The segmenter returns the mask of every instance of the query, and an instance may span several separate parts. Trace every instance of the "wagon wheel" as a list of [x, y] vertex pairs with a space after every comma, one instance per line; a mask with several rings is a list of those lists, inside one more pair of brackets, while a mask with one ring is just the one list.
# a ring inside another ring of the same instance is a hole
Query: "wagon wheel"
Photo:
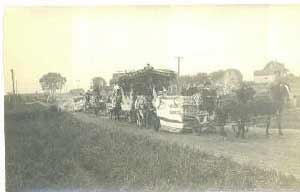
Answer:
[[216, 133], [217, 131], [217, 123], [213, 120], [209, 120], [208, 116], [202, 116], [202, 118], [198, 116], [195, 117], [195, 118], [197, 122], [197, 126], [192, 129], [194, 134], [198, 135], [202, 135], [200, 134], [204, 132], [207, 133]]
[[194, 118], [194, 125], [192, 126], [192, 130], [193, 134], [198, 136], [201, 135], [202, 131], [203, 125], [200, 118], [196, 116]]
[[195, 125], [192, 129], [192, 131], [194, 135], [200, 136], [201, 135], [203, 126], [202, 125], [198, 125], [198, 126], [195, 127]]
[[213, 121], [211, 121], [203, 125], [203, 129], [204, 127], [203, 131], [207, 133], [217, 133], [217, 126], [215, 122]]
[[231, 126], [233, 132], [236, 134], [238, 133], [238, 125], [239, 127], [238, 123], [233, 123]]
[[197, 118], [197, 119], [199, 123], [200, 127], [199, 125], [200, 129], [200, 133], [201, 133], [206, 130], [207, 130], [207, 128], [209, 125], [210, 124], [209, 117], [208, 115], [204, 115], [202, 116], [200, 117], [202, 118], [198, 117]]
[[[198, 130], [198, 126], [193, 126], [192, 129], [192, 133], [195, 135], [199, 136], [200, 135]], [[195, 121], [196, 121], [196, 120], [195, 119]]]
[[130, 118], [130, 112], [128, 111], [124, 111], [124, 119], [129, 122], [131, 121]]

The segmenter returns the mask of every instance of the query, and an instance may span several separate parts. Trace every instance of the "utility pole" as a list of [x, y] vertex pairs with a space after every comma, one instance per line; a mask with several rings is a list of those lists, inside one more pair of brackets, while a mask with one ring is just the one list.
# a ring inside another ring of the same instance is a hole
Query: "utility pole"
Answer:
[[177, 73], [179, 74], [177, 74], [179, 78], [180, 74], [180, 66], [181, 60], [184, 58], [181, 56], [177, 56], [175, 57], [177, 60], [177, 65], [178, 69]]
[[15, 89], [16, 95], [18, 95], [18, 91], [17, 80], [15, 81], [16, 85]]
[[16, 102], [15, 89], [15, 82], [14, 71], [15, 70], [11, 69], [11, 73], [12, 83], [12, 89], [13, 93], [12, 97], [12, 101], [14, 108], [16, 106]]
[[179, 84], [180, 70], [180, 66], [181, 60], [184, 58], [181, 56], [177, 56], [175, 57], [177, 60], [177, 65], [178, 69], [177, 70], [177, 93], [180, 94], [181, 90]]
[[15, 95], [15, 81], [14, 72], [12, 68], [11, 70], [12, 83], [12, 87], [13, 95]]

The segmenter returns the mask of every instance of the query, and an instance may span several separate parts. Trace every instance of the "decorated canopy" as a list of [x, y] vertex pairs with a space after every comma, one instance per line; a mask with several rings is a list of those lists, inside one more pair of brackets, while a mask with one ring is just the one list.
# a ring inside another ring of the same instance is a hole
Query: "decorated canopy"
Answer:
[[112, 82], [119, 84], [123, 89], [125, 93], [128, 93], [131, 89], [131, 88], [137, 92], [137, 94], [152, 94], [152, 90], [155, 86], [156, 91], [160, 91], [164, 89], [162, 88], [167, 88], [170, 84], [175, 83], [176, 79], [176, 74], [174, 71], [163, 69], [155, 69], [149, 65], [146, 66], [146, 67], [140, 70], [135, 71], [122, 74], [116, 79]]

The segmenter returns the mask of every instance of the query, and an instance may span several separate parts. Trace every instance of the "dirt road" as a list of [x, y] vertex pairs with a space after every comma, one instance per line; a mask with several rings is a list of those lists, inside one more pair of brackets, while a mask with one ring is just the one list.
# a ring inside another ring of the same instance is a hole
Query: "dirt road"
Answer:
[[235, 138], [233, 132], [230, 130], [226, 130], [229, 136], [225, 137], [213, 134], [208, 134], [200, 136], [196, 136], [191, 134], [175, 134], [163, 132], [156, 132], [152, 130], [141, 129], [132, 124], [122, 121], [117, 122], [103, 117], [96, 117], [95, 115], [82, 113], [73, 113], [74, 117], [84, 122], [91, 123], [100, 128], [102, 127], [104, 121], [111, 122], [114, 126], [112, 127], [121, 127], [125, 130], [133, 133], [134, 134], [142, 134], [150, 137], [154, 139], [159, 139], [170, 143], [178, 143], [176, 144], [192, 147], [208, 153], [220, 156], [220, 154], [242, 164], [248, 164], [260, 167], [266, 169], [274, 169], [286, 174], [291, 174], [300, 180], [300, 131], [293, 129], [284, 129], [284, 136], [279, 136], [276, 129], [271, 129], [271, 135], [267, 138], [265, 135], [265, 130], [260, 128], [252, 129], [250, 131], [247, 135], [247, 139], [239, 139]]

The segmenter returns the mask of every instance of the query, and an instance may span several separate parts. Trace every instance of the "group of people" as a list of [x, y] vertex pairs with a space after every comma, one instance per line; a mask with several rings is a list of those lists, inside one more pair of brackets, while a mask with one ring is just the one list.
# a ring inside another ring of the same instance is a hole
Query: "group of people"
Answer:
[[[142, 95], [138, 95], [136, 90], [132, 88], [128, 91], [125, 97], [124, 90], [118, 84], [114, 84], [112, 93], [104, 103], [110, 103], [110, 107], [106, 106], [110, 114], [110, 119], [120, 120], [122, 116], [132, 122], [136, 123], [139, 127], [152, 127], [156, 129], [160, 127], [158, 118], [156, 114], [156, 109], [153, 103], [154, 97], [158, 97], [160, 95], [167, 95], [167, 89], [163, 87], [163, 89], [156, 92], [154, 86], [148, 86], [149, 90], [146, 94]], [[205, 82], [201, 88], [190, 87], [188, 91], [189, 95], [193, 95], [194, 99], [199, 104], [195, 104], [199, 107], [199, 110], [207, 110], [210, 116], [214, 116], [214, 107], [216, 103], [216, 98], [217, 94], [215, 89], [212, 86], [211, 82]], [[103, 103], [103, 98], [99, 96], [94, 96], [91, 91], [88, 91], [85, 96], [86, 98], [86, 104], [88, 109], [93, 103], [96, 107], [99, 103]], [[121, 109], [125, 102], [127, 104], [126, 109]], [[99, 107], [94, 110], [99, 112]]]
[[95, 94], [93, 91], [89, 90], [84, 94], [84, 111], [88, 111], [91, 110], [97, 115], [99, 112], [100, 111], [105, 109], [105, 103], [104, 98], [103, 96], [99, 94]]
[[[119, 120], [121, 117], [121, 115], [130, 122], [135, 123], [140, 127], [145, 127], [147, 128], [152, 127], [156, 129], [157, 130], [159, 125], [157, 123], [157, 117], [156, 115], [155, 108], [152, 103], [153, 96], [152, 94], [142, 95], [137, 95], [136, 91], [134, 89], [130, 89], [129, 96], [125, 96], [125, 95], [121, 87], [115, 84], [111, 98], [111, 104], [110, 115], [111, 119]], [[122, 104], [124, 105], [125, 102], [127, 104], [126, 109], [122, 109]]]
[[[119, 120], [122, 116], [141, 127], [152, 127], [157, 130], [159, 127], [159, 119], [156, 113], [156, 109], [153, 104], [153, 98], [157, 97], [160, 94], [165, 94], [166, 88], [156, 93], [156, 92], [153, 86], [149, 86], [149, 90], [152, 89], [152, 91], [148, 91], [147, 94], [142, 95], [138, 95], [136, 90], [131, 87], [131, 91], [126, 91], [126, 97], [124, 91], [119, 85], [114, 85], [112, 94], [105, 102], [101, 96], [93, 96], [91, 92], [87, 92], [85, 96], [87, 108], [91, 105], [92, 101], [97, 105], [96, 110], [100, 110], [99, 104], [111, 103], [111, 107], [109, 110], [111, 119]], [[231, 108], [239, 108], [237, 116], [241, 119], [238, 120], [241, 124], [238, 132], [242, 131], [241, 135], [244, 135], [243, 129], [244, 130], [247, 112], [246, 105], [253, 97], [255, 93], [254, 89], [246, 83], [241, 82], [240, 86], [235, 90], [232, 91], [234, 96], [230, 98], [235, 100], [238, 107], [235, 106], [231, 103], [229, 107], [225, 104], [226, 96], [218, 94], [216, 88], [214, 88], [211, 82], [207, 81], [200, 86], [191, 86], [187, 87], [182, 90], [183, 95], [192, 97], [199, 111], [207, 111], [210, 120], [216, 121], [219, 125], [224, 126], [229, 114], [234, 115], [234, 110]], [[276, 113], [281, 113], [282, 109], [282, 105], [286, 102], [282, 98], [288, 98], [289, 92], [288, 86], [284, 83], [276, 82], [270, 90], [272, 102], [270, 108], [276, 108]], [[124, 102], [128, 105], [126, 109], [122, 109], [122, 104], [124, 107]], [[266, 112], [269, 116], [275, 112]], [[101, 107], [105, 109], [105, 106]], [[281, 125], [279, 125], [280, 129]], [[268, 135], [268, 128], [267, 133]]]

